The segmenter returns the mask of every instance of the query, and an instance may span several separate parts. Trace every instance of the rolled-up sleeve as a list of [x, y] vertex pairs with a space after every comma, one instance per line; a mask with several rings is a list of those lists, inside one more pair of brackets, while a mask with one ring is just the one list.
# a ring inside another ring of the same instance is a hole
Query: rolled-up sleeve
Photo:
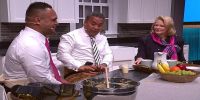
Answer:
[[110, 48], [106, 37], [104, 48], [103, 51], [103, 59], [101, 63], [106, 63], [110, 68], [112, 65], [113, 57], [112, 52]]

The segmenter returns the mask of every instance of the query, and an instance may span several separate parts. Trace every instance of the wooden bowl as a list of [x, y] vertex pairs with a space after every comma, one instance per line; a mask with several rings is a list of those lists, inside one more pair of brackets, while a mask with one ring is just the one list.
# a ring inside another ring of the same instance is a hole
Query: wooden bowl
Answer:
[[160, 73], [161, 78], [160, 76], [160, 78], [167, 81], [178, 83], [185, 83], [194, 81], [199, 75], [199, 73], [194, 72], [197, 74], [195, 75], [178, 75], [168, 74], [164, 74]]
[[155, 72], [155, 73], [159, 72], [157, 70], [153, 69], [149, 66], [147, 66], [139, 64], [140, 65], [133, 65], [134, 70], [137, 71], [146, 73], [150, 74]]

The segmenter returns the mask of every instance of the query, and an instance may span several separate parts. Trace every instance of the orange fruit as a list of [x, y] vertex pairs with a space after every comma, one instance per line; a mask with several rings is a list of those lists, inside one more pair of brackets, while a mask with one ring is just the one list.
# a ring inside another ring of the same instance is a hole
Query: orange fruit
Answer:
[[171, 68], [170, 66], [170, 71], [175, 71], [182, 70], [177, 66], [172, 66]]

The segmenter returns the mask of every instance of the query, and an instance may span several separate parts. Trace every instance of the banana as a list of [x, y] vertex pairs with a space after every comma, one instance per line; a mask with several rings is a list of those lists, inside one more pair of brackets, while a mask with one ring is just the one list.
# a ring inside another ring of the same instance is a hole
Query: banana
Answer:
[[160, 63], [162, 67], [165, 71], [166, 72], [170, 71], [170, 69], [168, 63], [161, 63], [163, 62]]
[[160, 65], [158, 62], [157, 67], [160, 72], [161, 73], [165, 73], [165, 71], [161, 65], [161, 63]]

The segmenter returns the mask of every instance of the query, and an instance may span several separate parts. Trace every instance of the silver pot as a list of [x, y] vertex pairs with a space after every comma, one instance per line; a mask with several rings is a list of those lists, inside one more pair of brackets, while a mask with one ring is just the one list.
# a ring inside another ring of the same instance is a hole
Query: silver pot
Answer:
[[110, 95], [125, 96], [130, 95], [136, 92], [137, 88], [138, 85], [139, 87], [139, 82], [134, 81], [129, 79], [121, 78], [111, 78], [109, 79], [110, 83], [110, 88], [106, 88], [105, 82], [105, 78], [99, 78], [101, 79], [94, 78], [92, 79], [88, 79], [83, 81], [83, 89], [84, 95], [86, 99], [90, 100], [97, 95]]

